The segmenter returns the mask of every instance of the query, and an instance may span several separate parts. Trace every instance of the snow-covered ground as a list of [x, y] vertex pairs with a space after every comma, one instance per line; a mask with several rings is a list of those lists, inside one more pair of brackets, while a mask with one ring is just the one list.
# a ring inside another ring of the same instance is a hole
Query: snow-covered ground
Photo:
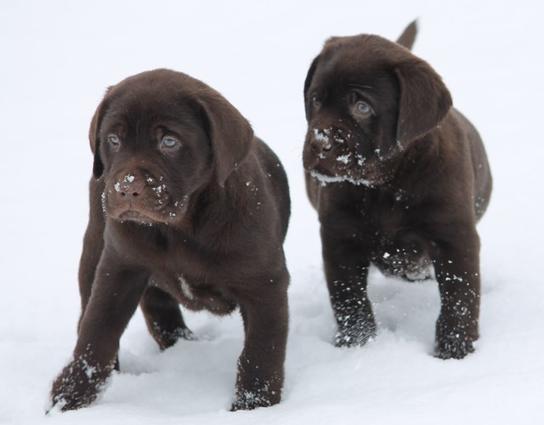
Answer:
[[[0, 271], [0, 424], [320, 424], [324, 423], [405, 424], [537, 424], [544, 423], [544, 287], [542, 280], [544, 141], [542, 136], [544, 60], [542, 54], [544, 8], [538, 1], [339, 1], [208, 2], [19, 1], [7, 0], [0, 3]], [[244, 339], [238, 314], [222, 320], [203, 313], [185, 315], [199, 341], [183, 341], [161, 354], [148, 334], [140, 313], [135, 316], [121, 341], [121, 373], [115, 375], [102, 398], [89, 409], [46, 417], [43, 413], [51, 381], [71, 355], [79, 306], [77, 266], [87, 213], [87, 182], [92, 168], [86, 133], [92, 112], [107, 86], [135, 72], [167, 66], [196, 76], [222, 92], [251, 121], [257, 134], [269, 143], [282, 159], [290, 177], [293, 211], [286, 249], [291, 274], [290, 301], [291, 321], [283, 402], [275, 407], [249, 412], [227, 412], [234, 385], [236, 359]], [[301, 151], [305, 128], [301, 88], [309, 64], [328, 36], [373, 32], [393, 39], [414, 17], [420, 17], [420, 30], [414, 51], [440, 71], [453, 94], [455, 104], [476, 124], [486, 142], [496, 182], [491, 206], [481, 223], [483, 291], [481, 333], [476, 353], [461, 361], [432, 358], [434, 323], [439, 307], [436, 283], [410, 284], [372, 273], [370, 291], [379, 324], [379, 337], [361, 349], [336, 349], [330, 344], [334, 327], [322, 272], [317, 220], [305, 197], [301, 167]]]

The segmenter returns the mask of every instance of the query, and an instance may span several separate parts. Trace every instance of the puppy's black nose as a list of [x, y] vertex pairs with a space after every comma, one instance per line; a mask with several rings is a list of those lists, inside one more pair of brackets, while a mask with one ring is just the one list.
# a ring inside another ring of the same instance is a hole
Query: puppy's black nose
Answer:
[[323, 155], [328, 152], [332, 149], [331, 134], [331, 129], [320, 129], [314, 128], [312, 134], [311, 140], [310, 141], [310, 145], [313, 153], [317, 155]]
[[121, 175], [117, 180], [114, 185], [115, 192], [121, 197], [125, 198], [129, 197], [132, 198], [140, 196], [143, 192], [145, 187], [145, 182], [144, 177], [136, 173], [132, 173], [128, 172]]

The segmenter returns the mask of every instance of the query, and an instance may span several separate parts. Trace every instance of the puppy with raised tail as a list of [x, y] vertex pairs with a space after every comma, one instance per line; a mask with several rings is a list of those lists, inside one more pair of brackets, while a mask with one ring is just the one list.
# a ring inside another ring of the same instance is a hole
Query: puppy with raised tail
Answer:
[[415, 38], [416, 26], [413, 22], [395, 43], [375, 35], [363, 35], [330, 38], [311, 65], [303, 87], [308, 128], [303, 155], [308, 197], [319, 214], [325, 274], [338, 329], [335, 339], [337, 346], [363, 345], [377, 330], [367, 290], [368, 267], [373, 264], [383, 272], [410, 280], [429, 279], [433, 270], [439, 285], [441, 308], [436, 327], [435, 354], [441, 358], [462, 358], [475, 349], [473, 344], [479, 334], [478, 325], [480, 298], [479, 237], [475, 226], [489, 204], [492, 182], [489, 165], [481, 139], [473, 125], [453, 107], [450, 93], [439, 76], [429, 64], [409, 51]]

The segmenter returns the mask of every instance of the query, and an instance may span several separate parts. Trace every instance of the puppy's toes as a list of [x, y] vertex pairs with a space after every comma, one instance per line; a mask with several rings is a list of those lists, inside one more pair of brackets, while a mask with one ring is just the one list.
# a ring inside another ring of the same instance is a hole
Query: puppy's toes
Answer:
[[180, 339], [185, 340], [193, 341], [198, 339], [194, 333], [190, 329], [186, 327], [181, 327], [171, 331], [166, 331], [155, 329], [154, 335], [153, 335], [159, 346], [162, 351], [169, 348], [176, 344]]
[[93, 365], [85, 359], [77, 359], [68, 364], [54, 382], [50, 394], [50, 406], [46, 411], [47, 414], [51, 411], [62, 411], [75, 410], [90, 405], [97, 397], [113, 368], [113, 363], [107, 367], [101, 367], [97, 365]]
[[57, 379], [54, 384], [50, 396], [50, 407], [46, 410], [46, 414], [56, 411], [61, 412], [78, 409], [90, 405], [96, 398], [97, 394], [93, 391], [85, 390], [82, 388], [78, 388], [77, 384], [71, 378], [62, 376]]
[[474, 345], [472, 340], [458, 333], [455, 334], [444, 336], [436, 341], [435, 350], [435, 357], [442, 359], [462, 359], [470, 353], [475, 351]]
[[253, 391], [239, 391], [232, 405], [230, 411], [247, 410], [251, 410], [262, 407], [267, 407], [280, 403], [281, 395], [279, 391], [271, 391], [266, 388], [265, 389]]
[[376, 335], [376, 326], [374, 322], [365, 322], [346, 328], [339, 329], [336, 333], [334, 339], [334, 345], [337, 347], [347, 347], [362, 346], [373, 339]]
[[179, 330], [179, 338], [182, 339], [192, 341], [196, 341], [199, 339], [198, 338], [189, 328], [185, 327], [185, 328]]

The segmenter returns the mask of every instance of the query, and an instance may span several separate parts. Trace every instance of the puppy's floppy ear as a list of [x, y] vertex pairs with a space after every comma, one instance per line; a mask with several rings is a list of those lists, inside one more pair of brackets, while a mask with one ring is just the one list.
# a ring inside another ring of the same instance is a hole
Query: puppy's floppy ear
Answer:
[[304, 82], [304, 97], [306, 116], [307, 120], [309, 117], [309, 105], [308, 100], [309, 94], [308, 92], [320, 58], [320, 54], [316, 57], [315, 57], [311, 64]]
[[437, 126], [448, 112], [452, 104], [451, 94], [442, 81], [441, 77], [425, 62], [421, 60], [412, 60], [400, 64], [395, 70], [398, 79], [400, 91], [397, 127], [397, 141], [403, 147], [409, 142], [422, 136]]
[[202, 111], [206, 125], [206, 129], [211, 143], [214, 158], [216, 179], [219, 185], [223, 187], [228, 177], [238, 166], [245, 158], [249, 152], [254, 140], [254, 134], [251, 126], [247, 120], [241, 115], [239, 111], [222, 96], [218, 93], [210, 90], [204, 90], [197, 94], [197, 101]]
[[113, 87], [109, 87], [106, 92], [103, 99], [98, 106], [92, 118], [89, 130], [89, 139], [91, 150], [94, 155], [93, 166], [93, 174], [96, 179], [100, 178], [103, 172], [104, 167], [99, 152], [99, 135], [100, 125], [105, 111], [109, 103], [109, 94], [112, 88]]

